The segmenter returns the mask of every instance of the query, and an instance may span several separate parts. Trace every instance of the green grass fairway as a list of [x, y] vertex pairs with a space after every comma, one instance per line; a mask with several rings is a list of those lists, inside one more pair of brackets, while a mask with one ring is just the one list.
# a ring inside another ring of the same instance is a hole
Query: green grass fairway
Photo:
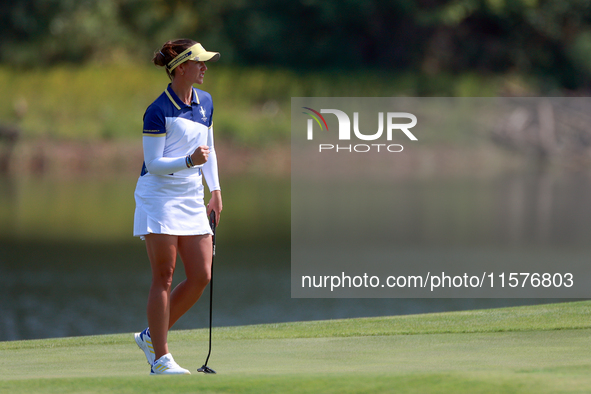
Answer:
[[218, 375], [205, 375], [196, 373], [207, 353], [207, 330], [172, 331], [169, 336], [169, 346], [178, 363], [194, 373], [190, 376], [149, 376], [149, 367], [130, 334], [9, 342], [0, 342], [0, 393], [347, 393], [591, 393], [591, 301], [579, 302], [473, 311], [403, 316], [276, 324], [238, 327], [214, 328], [213, 350], [209, 365], [218, 371]]

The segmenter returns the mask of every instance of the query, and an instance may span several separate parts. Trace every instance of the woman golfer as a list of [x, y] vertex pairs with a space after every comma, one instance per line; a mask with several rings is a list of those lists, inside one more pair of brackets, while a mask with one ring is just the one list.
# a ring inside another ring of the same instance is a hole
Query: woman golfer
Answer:
[[[166, 42], [152, 60], [155, 65], [164, 67], [171, 81], [165, 90], [147, 109], [144, 115], [143, 140], [144, 163], [135, 192], [136, 208], [134, 218], [134, 236], [138, 236], [145, 240], [152, 273], [152, 279], [147, 308], [148, 329], [134, 335], [136, 342], [144, 352], [151, 367], [151, 374], [191, 374], [188, 370], [180, 367], [169, 352], [167, 341], [167, 333], [177, 320], [191, 308], [200, 297], [211, 278], [212, 240], [208, 216], [213, 209], [219, 224], [222, 202], [213, 137], [213, 109], [212, 98], [207, 92], [194, 88], [193, 84], [203, 84], [207, 61], [218, 61], [220, 53], [206, 51], [200, 43], [186, 39]], [[172, 280], [178, 252], [184, 265], [187, 278], [171, 291]], [[211, 194], [208, 205], [204, 205], [203, 174]]]

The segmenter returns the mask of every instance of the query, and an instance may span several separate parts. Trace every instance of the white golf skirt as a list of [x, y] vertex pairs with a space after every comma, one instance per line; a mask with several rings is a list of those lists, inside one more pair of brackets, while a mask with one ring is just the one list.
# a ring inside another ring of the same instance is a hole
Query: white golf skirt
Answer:
[[204, 189], [201, 173], [188, 177], [178, 177], [167, 175], [161, 176], [148, 173], [138, 179], [135, 194], [136, 207], [134, 217], [134, 236], [142, 237], [150, 233], [176, 235], [197, 235], [212, 234], [204, 203]]

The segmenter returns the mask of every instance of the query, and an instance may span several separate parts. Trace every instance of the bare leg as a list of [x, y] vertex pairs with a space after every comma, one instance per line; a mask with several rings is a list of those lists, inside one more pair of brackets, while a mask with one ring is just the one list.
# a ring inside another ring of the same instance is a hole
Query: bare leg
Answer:
[[145, 236], [148, 255], [151, 264], [152, 272], [152, 281], [148, 301], [147, 312], [148, 324], [150, 328], [150, 335], [152, 339], [156, 360], [168, 353], [167, 336], [169, 326], [171, 290], [173, 274], [175, 269], [178, 244], [178, 237], [164, 234], [149, 234]]
[[178, 250], [185, 269], [186, 279], [177, 285], [172, 292], [170, 299], [170, 310], [168, 328], [172, 327], [176, 321], [190, 309], [199, 299], [211, 278], [212, 246], [212, 239], [210, 235], [200, 235], [198, 236], [182, 236], [178, 238]]

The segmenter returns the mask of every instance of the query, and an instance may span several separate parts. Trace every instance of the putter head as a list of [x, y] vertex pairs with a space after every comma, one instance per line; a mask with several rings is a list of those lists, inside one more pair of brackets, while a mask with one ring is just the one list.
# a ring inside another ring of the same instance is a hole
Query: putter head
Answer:
[[197, 372], [202, 372], [208, 374], [216, 374], [216, 371], [215, 371], [207, 366], [205, 365], [202, 366], [202, 367], [197, 370]]

